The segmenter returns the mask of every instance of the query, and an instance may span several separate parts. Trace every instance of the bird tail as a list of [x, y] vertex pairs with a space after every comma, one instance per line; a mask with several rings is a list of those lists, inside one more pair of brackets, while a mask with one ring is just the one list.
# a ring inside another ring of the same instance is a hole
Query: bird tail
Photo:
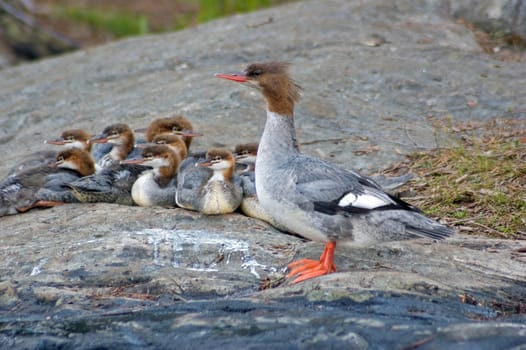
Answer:
[[441, 240], [446, 238], [454, 234], [455, 230], [449, 227], [432, 220], [428, 218], [429, 224], [425, 226], [420, 226], [416, 227], [412, 225], [406, 225], [406, 230], [407, 232], [417, 236], [434, 239], [437, 240]]

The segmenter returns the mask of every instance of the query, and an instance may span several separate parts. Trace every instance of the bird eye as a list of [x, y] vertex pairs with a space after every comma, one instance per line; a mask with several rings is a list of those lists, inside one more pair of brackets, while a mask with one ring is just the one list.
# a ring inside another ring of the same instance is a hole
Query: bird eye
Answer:
[[63, 156], [59, 156], [58, 158], [57, 156], [57, 161], [59, 162], [63, 162], [64, 161], [64, 157]]
[[66, 140], [73, 141], [74, 141], [74, 137], [72, 135], [68, 135], [70, 136], [67, 136]]
[[181, 128], [180, 128], [176, 126], [175, 125], [172, 129], [172, 131], [176, 132], [181, 131]]
[[261, 74], [261, 70], [259, 69], [254, 70], [251, 74], [251, 75], [256, 76], [262, 75]]
[[243, 150], [242, 153], [242, 155], [248, 155], [249, 152], [247, 150]]
[[214, 161], [221, 161], [221, 157], [217, 156], [215, 158], [214, 156]]

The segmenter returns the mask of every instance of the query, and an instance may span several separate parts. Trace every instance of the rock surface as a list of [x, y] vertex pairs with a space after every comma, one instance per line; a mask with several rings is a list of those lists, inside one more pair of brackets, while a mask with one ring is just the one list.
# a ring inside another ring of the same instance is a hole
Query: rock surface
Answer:
[[[259, 221], [238, 214], [208, 217], [180, 209], [129, 207], [109, 204], [78, 204], [0, 218], [0, 348], [173, 348], [195, 348], [196, 344], [217, 348], [378, 348], [510, 348], [526, 343], [525, 293], [526, 287], [526, 259], [523, 242], [458, 236], [441, 243], [420, 240], [338, 248], [336, 262], [340, 272], [295, 285], [283, 283], [283, 267], [295, 257], [318, 257], [323, 245], [283, 233]], [[367, 173], [382, 169], [412, 151], [454, 145], [456, 141], [439, 125], [507, 118], [526, 121], [526, 65], [495, 61], [480, 50], [469, 31], [447, 17], [447, 2], [396, 1], [382, 0], [359, 2], [334, 0], [300, 2], [256, 13], [224, 19], [178, 33], [125, 40], [113, 44], [0, 72], [0, 175], [4, 176], [19, 159], [44, 147], [41, 141], [58, 135], [63, 128], [82, 127], [95, 134], [117, 120], [139, 128], [161, 114], [184, 113], [206, 137], [196, 140], [194, 149], [258, 140], [264, 121], [264, 105], [258, 92], [213, 78], [213, 72], [239, 70], [252, 61], [290, 60], [294, 77], [304, 88], [303, 100], [298, 104], [296, 122], [303, 151]]]

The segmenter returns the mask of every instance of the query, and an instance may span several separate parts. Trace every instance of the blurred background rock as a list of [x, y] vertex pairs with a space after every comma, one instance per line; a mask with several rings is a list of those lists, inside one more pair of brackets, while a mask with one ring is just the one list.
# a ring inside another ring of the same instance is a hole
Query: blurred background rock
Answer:
[[[217, 18], [300, 0], [111, 0], [0, 0], [0, 69], [22, 62], [100, 44], [123, 37], [178, 30], [192, 26]], [[523, 60], [526, 34], [526, 0], [455, 0], [435, 2], [428, 0], [429, 5], [446, 12], [473, 30], [484, 51], [505, 60]]]

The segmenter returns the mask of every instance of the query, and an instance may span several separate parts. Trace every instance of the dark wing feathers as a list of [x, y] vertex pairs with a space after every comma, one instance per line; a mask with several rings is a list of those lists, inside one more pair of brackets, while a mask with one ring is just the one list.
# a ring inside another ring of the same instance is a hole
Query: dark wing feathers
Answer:
[[371, 179], [324, 162], [302, 156], [294, 159], [292, 166], [296, 171], [294, 172], [297, 197], [295, 202], [302, 207], [307, 208], [306, 202], [312, 210], [325, 215], [352, 215], [375, 218], [385, 222], [387, 226], [390, 220], [404, 225], [406, 232], [417, 236], [435, 239], [442, 239], [454, 233], [452, 229], [424, 216], [419, 209], [383, 191], [378, 184]]
[[[379, 185], [371, 179], [368, 178], [351, 171], [336, 167], [332, 164], [306, 157], [300, 157], [294, 160], [293, 168], [297, 170], [295, 173], [296, 177], [296, 189], [298, 194], [304, 197], [302, 201], [306, 200], [314, 204], [314, 210], [330, 215], [334, 215], [343, 212], [360, 214], [367, 213], [373, 210], [406, 210], [420, 212], [417, 208], [383, 191]], [[340, 205], [341, 200], [350, 193], [361, 198], [369, 197], [380, 204], [373, 207], [369, 207], [348, 205]], [[316, 162], [316, 166], [309, 166], [311, 162]]]

